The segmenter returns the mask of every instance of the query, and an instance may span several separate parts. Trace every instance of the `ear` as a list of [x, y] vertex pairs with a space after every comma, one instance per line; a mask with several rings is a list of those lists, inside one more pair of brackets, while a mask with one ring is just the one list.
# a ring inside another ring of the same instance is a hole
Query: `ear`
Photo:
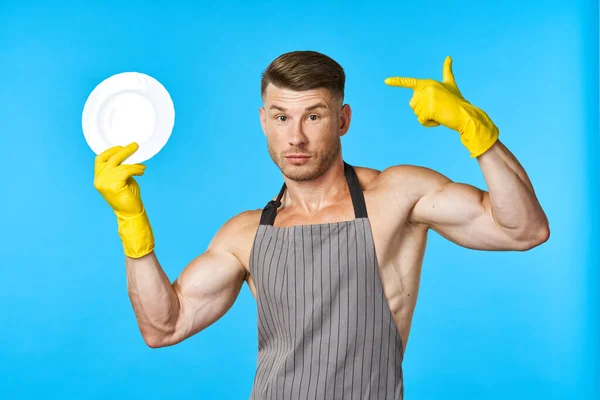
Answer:
[[261, 124], [264, 135], [266, 136], [266, 111], [263, 106], [259, 108], [260, 120]]
[[351, 107], [347, 104], [346, 104], [342, 106], [339, 118], [339, 130], [340, 136], [344, 136], [348, 131], [350, 126], [351, 121], [352, 113]]

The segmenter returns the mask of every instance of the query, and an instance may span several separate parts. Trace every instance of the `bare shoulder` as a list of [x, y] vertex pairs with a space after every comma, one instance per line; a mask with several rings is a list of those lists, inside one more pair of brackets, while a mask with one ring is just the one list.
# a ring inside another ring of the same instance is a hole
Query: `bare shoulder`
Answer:
[[377, 179], [377, 178], [381, 173], [381, 171], [373, 168], [354, 166], [354, 169], [358, 177], [359, 183], [363, 190], [367, 190], [370, 186], [373, 181]]
[[253, 210], [247, 210], [240, 213], [234, 216], [227, 220], [223, 226], [223, 229], [226, 230], [239, 233], [244, 231], [248, 229], [252, 229], [257, 227], [259, 223], [262, 209], [255, 209]]
[[[431, 192], [435, 191], [450, 181], [450, 179], [442, 174], [432, 169], [426, 167], [406, 164], [391, 166], [381, 171], [365, 168], [363, 173], [365, 177], [364, 182], [364, 187], [361, 179], [361, 186], [367, 191], [380, 192], [385, 193], [401, 191], [403, 195], [406, 195], [410, 197], [419, 198]], [[359, 172], [359, 168], [357, 168], [357, 175]]]
[[209, 245], [209, 250], [226, 251], [232, 253], [239, 259], [246, 268], [248, 267], [248, 261], [253, 241], [260, 222], [261, 209], [254, 209], [241, 212], [227, 220], [220, 228], [215, 235]]
[[233, 246], [239, 239], [249, 234], [253, 234], [258, 227], [260, 220], [261, 210], [259, 209], [244, 211], [230, 218], [221, 226], [211, 242], [210, 246], [229, 247]]
[[364, 193], [370, 217], [379, 230], [386, 237], [398, 231], [402, 227], [416, 226], [408, 223], [411, 221], [410, 216], [415, 206], [430, 193], [436, 192], [445, 186], [451, 180], [440, 173], [430, 168], [412, 165], [395, 165], [380, 171], [368, 168], [356, 167], [357, 174]]

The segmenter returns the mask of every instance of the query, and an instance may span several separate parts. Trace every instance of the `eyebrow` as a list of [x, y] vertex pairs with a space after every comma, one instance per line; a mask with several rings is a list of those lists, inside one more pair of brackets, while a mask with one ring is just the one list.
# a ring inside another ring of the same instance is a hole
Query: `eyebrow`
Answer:
[[[311, 111], [320, 108], [327, 110], [328, 109], [327, 105], [321, 102], [320, 102], [316, 104], [305, 108], [305, 111]], [[284, 112], [288, 111], [287, 110], [286, 108], [276, 105], [272, 105], [271, 104], [270, 109], [275, 109]]]

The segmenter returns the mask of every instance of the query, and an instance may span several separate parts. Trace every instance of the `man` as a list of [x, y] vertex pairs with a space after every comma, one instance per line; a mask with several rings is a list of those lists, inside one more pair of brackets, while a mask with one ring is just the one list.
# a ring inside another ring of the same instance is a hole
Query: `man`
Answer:
[[402, 363], [418, 292], [421, 267], [429, 228], [463, 247], [485, 250], [526, 250], [545, 242], [549, 235], [548, 222], [523, 167], [498, 139], [498, 129], [486, 114], [465, 100], [455, 82], [449, 57], [444, 64], [442, 82], [409, 78], [387, 78], [386, 84], [414, 89], [410, 105], [424, 127], [443, 125], [458, 131], [462, 142], [476, 159], [488, 184], [489, 193], [468, 185], [456, 183], [430, 169], [406, 165], [391, 166], [383, 171], [347, 165], [342, 158], [340, 139], [350, 128], [351, 107], [343, 103], [345, 76], [343, 69], [331, 58], [315, 52], [302, 51], [283, 54], [271, 63], [263, 74], [260, 119], [271, 157], [283, 174], [284, 184], [278, 196], [262, 209], [246, 211], [230, 219], [218, 231], [204, 253], [191, 262], [171, 285], [155, 254], [152, 230], [134, 176], [143, 175], [145, 166], [120, 164], [137, 149], [137, 144], [109, 149], [96, 157], [95, 186], [114, 210], [125, 252], [129, 294], [144, 341], [151, 347], [171, 346], [203, 330], [220, 318], [233, 304], [245, 280], [257, 301], [259, 349], [252, 399], [402, 399], [404, 391]]

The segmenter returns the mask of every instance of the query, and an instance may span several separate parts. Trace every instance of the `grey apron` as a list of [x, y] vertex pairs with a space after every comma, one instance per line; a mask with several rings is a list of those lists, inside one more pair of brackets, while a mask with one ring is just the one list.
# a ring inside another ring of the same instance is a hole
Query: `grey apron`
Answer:
[[353, 167], [344, 162], [344, 169], [354, 208], [355, 219], [343, 222], [285, 227], [273, 227], [274, 222], [281, 199], [286, 188], [284, 184], [276, 200], [269, 202], [263, 211], [250, 255], [250, 270], [256, 289], [258, 316], [258, 352], [257, 369], [250, 399], [345, 399], [403, 399], [403, 349], [402, 342], [383, 292], [374, 245], [363, 194]]

